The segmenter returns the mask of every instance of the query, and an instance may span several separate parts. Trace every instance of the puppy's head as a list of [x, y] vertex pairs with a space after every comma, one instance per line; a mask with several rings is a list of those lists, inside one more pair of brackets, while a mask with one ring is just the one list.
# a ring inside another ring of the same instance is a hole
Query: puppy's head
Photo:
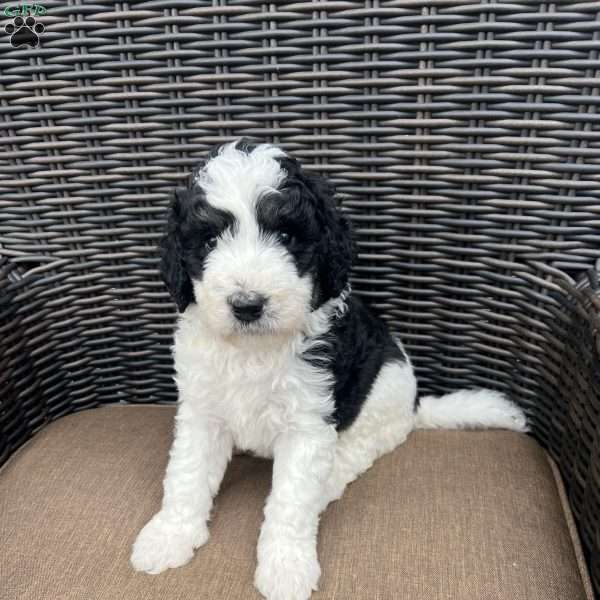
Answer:
[[335, 206], [333, 187], [321, 177], [305, 172], [297, 161], [287, 156], [281, 149], [268, 144], [254, 145], [244, 142], [225, 144], [212, 153], [204, 164], [193, 172], [187, 189], [177, 191], [169, 212], [167, 231], [162, 243], [161, 271], [164, 280], [181, 313], [192, 303], [198, 303], [202, 320], [217, 334], [287, 334], [302, 331], [311, 312], [329, 300], [340, 295], [347, 283], [352, 259], [352, 243], [348, 223]]

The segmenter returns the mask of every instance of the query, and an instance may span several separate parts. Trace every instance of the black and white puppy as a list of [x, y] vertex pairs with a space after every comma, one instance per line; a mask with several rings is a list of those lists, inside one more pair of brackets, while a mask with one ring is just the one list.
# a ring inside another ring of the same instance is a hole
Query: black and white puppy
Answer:
[[162, 508], [139, 533], [130, 559], [135, 569], [153, 574], [185, 564], [208, 539], [207, 519], [234, 448], [274, 459], [273, 481], [258, 542], [255, 586], [269, 600], [306, 600], [316, 588], [321, 573], [317, 557], [318, 514], [379, 457], [397, 447], [415, 428], [501, 427], [521, 431], [527, 429], [523, 412], [499, 393], [487, 390], [455, 392], [438, 399], [426, 397], [416, 404], [416, 382], [411, 363], [399, 340], [392, 337], [384, 324], [351, 294], [348, 281], [353, 252], [350, 227], [334, 202], [334, 189], [321, 177], [303, 170], [299, 163], [273, 144], [252, 145], [242, 141], [221, 146], [193, 173], [188, 189], [176, 193], [163, 243], [162, 274], [180, 312], [173, 348], [179, 397], [174, 440], [165, 477]]

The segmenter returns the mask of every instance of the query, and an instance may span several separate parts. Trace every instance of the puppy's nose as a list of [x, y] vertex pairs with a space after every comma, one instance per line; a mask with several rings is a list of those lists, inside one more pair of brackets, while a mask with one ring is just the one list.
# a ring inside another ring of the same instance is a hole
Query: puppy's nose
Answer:
[[237, 292], [228, 297], [228, 303], [231, 305], [234, 316], [240, 321], [247, 323], [258, 320], [262, 315], [265, 303], [267, 298], [256, 292]]

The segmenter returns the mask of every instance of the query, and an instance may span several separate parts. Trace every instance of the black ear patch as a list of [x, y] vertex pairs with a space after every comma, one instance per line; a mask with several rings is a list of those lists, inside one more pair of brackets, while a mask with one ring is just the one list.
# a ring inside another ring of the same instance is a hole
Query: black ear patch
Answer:
[[196, 281], [202, 279], [207, 258], [214, 247], [214, 240], [220, 236], [228, 229], [235, 230], [236, 222], [232, 214], [227, 211], [215, 208], [208, 204], [201, 188], [191, 181], [189, 189], [178, 189], [169, 209], [165, 235], [160, 243], [161, 255], [160, 272], [165, 283], [180, 312], [184, 311], [190, 303], [195, 301], [192, 279]]
[[337, 206], [335, 199], [335, 189], [332, 183], [318, 174], [305, 171], [301, 168], [297, 160], [287, 157], [278, 160], [288, 175], [283, 187], [295, 190], [304, 201], [310, 202], [314, 210], [319, 232], [315, 253], [316, 261], [314, 307], [318, 306], [330, 299], [339, 296], [347, 285], [355, 253], [351, 229], [349, 222]]
[[170, 294], [177, 306], [179, 312], [183, 312], [194, 299], [192, 283], [186, 268], [180, 228], [180, 224], [185, 218], [184, 214], [185, 208], [182, 203], [180, 196], [182, 192], [177, 190], [169, 208], [165, 234], [160, 243], [160, 250], [161, 254], [160, 269], [161, 276]]
[[350, 223], [337, 206], [335, 200], [335, 190], [333, 185], [323, 177], [316, 174], [305, 175], [307, 185], [316, 200], [317, 217], [321, 222], [323, 233], [317, 249], [318, 257], [318, 279], [321, 295], [321, 303], [336, 297], [342, 293], [348, 282], [355, 252]]

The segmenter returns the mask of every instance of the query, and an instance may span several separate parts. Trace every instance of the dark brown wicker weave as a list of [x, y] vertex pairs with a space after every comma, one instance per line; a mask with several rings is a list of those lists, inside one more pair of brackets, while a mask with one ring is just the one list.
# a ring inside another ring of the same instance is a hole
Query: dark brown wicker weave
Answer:
[[600, 240], [600, 2], [493, 1], [353, 1], [266, 3], [253, 0], [95, 2], [46, 0], [40, 48], [12, 48], [6, 35], [1, 43], [0, 116], [4, 144], [0, 158], [0, 462], [49, 421], [67, 413], [111, 402], [171, 402], [175, 399], [168, 350], [175, 310], [156, 274], [156, 246], [169, 194], [212, 144], [243, 135], [277, 142], [334, 180], [359, 237], [360, 260], [355, 270], [354, 289], [372, 300], [406, 342], [418, 368], [422, 391], [435, 392], [485, 384], [507, 392], [528, 410], [534, 435], [560, 464], [596, 586], [600, 591], [600, 294], [598, 283]]

